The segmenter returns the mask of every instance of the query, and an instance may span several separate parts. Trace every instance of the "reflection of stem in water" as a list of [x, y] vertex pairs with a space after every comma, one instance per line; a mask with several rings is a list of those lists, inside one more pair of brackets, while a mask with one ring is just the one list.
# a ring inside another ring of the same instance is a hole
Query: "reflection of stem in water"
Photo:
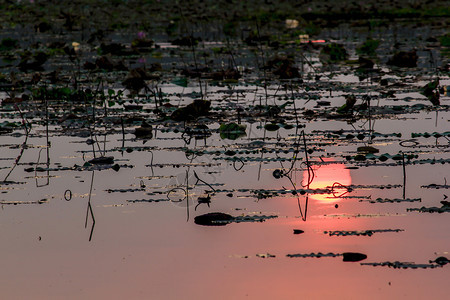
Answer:
[[47, 152], [47, 163], [48, 165], [50, 161], [49, 154], [49, 149], [51, 145], [49, 139], [49, 116], [48, 105], [48, 101], [46, 98], [46, 123], [45, 121], [46, 127], [46, 134]]
[[154, 155], [152, 151], [149, 151], [151, 154], [152, 155], [150, 165], [152, 173], [152, 176], [154, 176], [154, 172], [153, 165]]
[[[178, 203], [183, 201], [186, 197], [186, 190], [183, 188], [179, 187], [175, 187], [168, 191], [166, 196], [168, 200], [170, 200], [172, 202]], [[176, 200], [170, 198], [170, 194], [173, 192], [178, 191], [176, 190], [180, 190], [184, 192], [185, 196], [184, 198]]]
[[102, 151], [96, 135], [94, 133], [93, 136], [95, 139], [95, 143], [92, 145], [96, 144], [98, 148], [98, 152], [100, 153], [100, 156], [104, 156], [104, 154], [102, 154]]
[[[303, 140], [305, 156], [305, 161], [307, 169], [308, 178], [307, 185], [307, 189], [309, 190], [310, 185], [314, 179], [314, 172], [311, 167], [309, 161], [305, 134], [303, 129], [302, 132]], [[298, 199], [297, 197], [299, 210], [303, 221], [306, 221], [307, 213], [308, 206], [309, 194], [306, 194], [305, 205], [305, 212], [303, 216], [303, 214], [300, 203], [299, 196]]]
[[197, 180], [194, 185], [195, 186], [199, 183], [197, 182], [201, 182], [211, 188], [215, 194], [216, 191], [212, 186], [203, 180], [199, 178], [196, 172], [194, 170], [194, 175]]
[[89, 214], [90, 213], [92, 220], [93, 221], [90, 233], [89, 241], [91, 241], [95, 224], [96, 223], [93, 211], [91, 204], [91, 199], [93, 184], [94, 179], [94, 175], [95, 171], [92, 171], [92, 174], [90, 188], [88, 201], [88, 205], [86, 213], [85, 224], [85, 228], [87, 228], [87, 226]]
[[305, 135], [304, 130], [302, 130], [303, 140], [305, 156], [305, 160], [307, 168], [308, 175], [308, 179], [307, 186], [309, 190], [309, 185], [311, 184], [314, 179], [314, 172], [311, 166], [309, 161], [307, 148], [306, 139]]
[[189, 174], [189, 170], [187, 170], [186, 173], [186, 200], [187, 216], [187, 223], [189, 220], [189, 215], [190, 217], [189, 212], [189, 183], [188, 178]]
[[[190, 169], [190, 165], [186, 171], [186, 178], [185, 180], [186, 184], [186, 188], [178, 187], [176, 187], [168, 191], [167, 196], [168, 199], [173, 202], [182, 202], [185, 198], [186, 200], [187, 220], [188, 223], [190, 215], [189, 208], [189, 182], [188, 178]], [[175, 190], [180, 190], [184, 192], [185, 193], [185, 197], [184, 198], [179, 200], [180, 201], [175, 201], [170, 198], [170, 195], [171, 193], [177, 191]], [[196, 184], [199, 180], [198, 176], [195, 173], [197, 180]], [[195, 157], [193, 154], [194, 158], [193, 157], [190, 161], [192, 162]], [[187, 155], [186, 153], [186, 157], [189, 159]]]
[[[305, 199], [305, 209], [304, 214], [300, 202], [300, 198], [296, 190], [296, 185], [293, 181], [291, 177], [292, 177], [292, 171], [294, 170], [294, 166], [297, 159], [296, 154], [298, 152], [298, 148], [300, 144], [299, 141], [296, 141], [296, 145], [297, 147], [294, 153], [293, 161], [290, 168], [287, 172], [283, 172], [282, 176], [287, 177], [293, 187], [294, 195], [296, 195], [297, 199], [298, 208], [303, 221], [306, 221], [308, 206], [309, 198], [309, 194], [306, 194]], [[301, 185], [309, 190], [309, 186], [312, 182], [314, 178], [314, 172], [310, 165], [308, 155], [304, 130], [302, 130], [303, 141], [305, 154], [305, 162], [308, 174], [307, 185]]]
[[293, 100], [294, 114], [296, 122], [296, 132], [297, 134], [297, 130], [299, 127], [299, 123], [296, 107], [294, 93], [292, 85], [292, 82], [290, 85], [291, 91], [291, 95]]
[[64, 198], [66, 201], [70, 201], [72, 198], [72, 191], [69, 189], [67, 189], [64, 194]]
[[[89, 119], [88, 109], [87, 96], [83, 93], [84, 104], [86, 116], [86, 120], [88, 124], [89, 131], [91, 140], [94, 141], [93, 136], [93, 135]], [[94, 157], [95, 159], [96, 157], [96, 155], [94, 143], [92, 143], [92, 150]], [[92, 107], [93, 111], [95, 111], [95, 102], [95, 97], [93, 97], [93, 103], [94, 103]], [[100, 81], [97, 87], [97, 91], [93, 94], [96, 95], [97, 93], [100, 85]], [[93, 122], [95, 123], [95, 112], [94, 113], [93, 116], [94, 120]]]
[[438, 123], [438, 110], [436, 107], [436, 112], [435, 123], [435, 127], [437, 127]]
[[[189, 220], [190, 215], [189, 206], [189, 177], [190, 165], [186, 171], [186, 187], [185, 191], [186, 195], [186, 201], [187, 219], [187, 223]], [[197, 157], [195, 156], [197, 155], [193, 154], [190, 159], [190, 163]], [[185, 156], [189, 159], [188, 155]], [[197, 175], [196, 177], [198, 179], [199, 179]], [[196, 184], [198, 181], [197, 179], [197, 181]], [[194, 172], [195, 174], [195, 171]]]
[[371, 110], [370, 101], [370, 97], [367, 97], [367, 101], [366, 101], [367, 103], [368, 115], [369, 127], [369, 131], [371, 128]]
[[[264, 148], [261, 148], [261, 160], [259, 165], [258, 174], [258, 182], [260, 179], [262, 165], [262, 161], [264, 154]], [[266, 134], [266, 129], [264, 129], [263, 142], [265, 142]]]
[[338, 182], [334, 182], [331, 189], [331, 193], [332, 193], [334, 198], [340, 198], [346, 194], [350, 192], [349, 188], [346, 188], [347, 190], [338, 195], [336, 195], [335, 189], [338, 188], [345, 188], [345, 186]]
[[372, 121], [371, 115], [369, 113], [369, 142], [367, 143], [372, 144], [375, 122], [375, 120]]
[[123, 157], [123, 150], [125, 146], [125, 136], [124, 123], [122, 115], [121, 117], [121, 122], [122, 138], [122, 148], [121, 146], [122, 150], [121, 151]]
[[158, 124], [156, 124], [154, 130], [154, 139], [157, 139], [158, 137]]
[[[97, 98], [93, 97], [92, 102], [92, 129], [91, 127], [91, 123], [89, 122], [89, 118], [87, 115], [88, 125], [92, 141], [95, 139], [95, 143], [92, 144], [94, 158], [96, 158], [95, 148], [94, 144], [97, 144], [98, 150], [99, 151], [101, 156], [105, 156], [106, 154], [106, 132], [107, 128], [105, 122], [105, 135], [104, 142], [105, 140], [104, 146], [103, 153], [95, 133], [96, 113], [96, 99]], [[101, 84], [101, 90], [104, 90], [104, 83], [103, 78], [100, 78], [99, 85], [97, 86], [97, 90], [95, 94], [96, 94], [100, 93], [98, 91]], [[106, 106], [106, 101], [105, 104]]]
[[49, 185], [49, 158], [48, 145], [47, 147], [47, 159], [46, 166], [47, 168], [46, 173], [47, 181], [45, 184], [41, 185], [38, 184], [37, 169], [37, 168], [40, 163], [40, 157], [42, 149], [39, 150], [38, 158], [37, 162], [35, 166], [35, 173], [36, 187], [41, 187]]
[[[233, 161], [233, 169], [234, 167], [235, 171], [239, 171], [245, 166], [245, 162], [240, 158], [239, 157], [235, 157]], [[241, 164], [241, 166], [240, 167], [236, 167], [236, 163], [238, 160]]]
[[185, 143], [186, 145], [190, 145], [192, 137], [192, 135], [186, 134], [186, 123], [185, 121], [183, 125], [184, 129], [183, 132], [181, 136], [181, 137]]
[[402, 151], [402, 159], [403, 175], [403, 199], [405, 199], [406, 189], [406, 176], [405, 159], [405, 155]]
[[23, 155], [25, 148], [27, 148], [26, 144], [29, 136], [29, 132], [31, 131], [31, 126], [29, 130], [27, 127], [28, 121], [24, 118], [23, 114], [20, 109], [16, 104], [15, 106], [16, 110], [18, 110], [21, 116], [22, 120], [22, 124], [24, 127], [26, 137], [25, 138], [24, 142], [22, 143], [21, 150], [19, 154], [16, 159], [14, 164], [4, 179], [3, 182], [6, 182], [8, 178], [13, 171], [15, 169]]
[[298, 196], [297, 199], [298, 207], [303, 221], [306, 221], [307, 215], [308, 206], [309, 198], [309, 194], [306, 194], [305, 199], [305, 213], [303, 216], [300, 202], [300, 198]]
[[155, 104], [155, 109], [158, 109], [158, 103], [157, 94], [156, 89], [157, 91], [157, 85], [155, 89], [155, 91], [150, 91], [153, 93]]
[[[189, 204], [189, 178], [190, 166], [186, 171], [185, 187], [181, 185], [181, 186], [173, 188], [167, 192], [167, 199], [173, 202], [179, 203], [184, 201], [186, 198], [186, 206], [187, 220], [188, 222], [190, 217]], [[196, 209], [199, 205], [203, 203], [207, 203], [209, 208], [210, 198], [211, 200], [210, 194], [215, 195], [216, 191], [212, 186], [205, 181], [199, 178], [198, 174], [194, 170], [194, 176], [196, 180], [192, 187], [193, 188], [198, 185], [199, 182], [203, 183], [203, 184], [208, 186], [212, 191], [205, 191], [208, 196], [204, 198], [199, 197], [198, 204], [195, 208]], [[181, 191], [185, 194], [183, 198], [176, 199], [171, 199], [171, 193], [175, 193], [177, 191]]]
[[35, 173], [36, 187], [41, 187], [49, 185], [49, 178], [50, 178], [49, 174], [50, 160], [49, 151], [51, 144], [49, 140], [49, 117], [48, 104], [48, 100], [46, 96], [45, 98], [45, 113], [46, 117], [45, 121], [46, 131], [46, 155], [47, 153], [46, 168], [47, 168], [46, 173], [47, 180], [45, 184], [41, 185], [38, 184], [37, 169], [37, 168], [40, 163], [40, 158], [42, 149], [41, 148], [38, 155], [38, 159], [35, 168]]
[[14, 164], [10, 170], [7, 175], [4, 179], [3, 182], [6, 182], [8, 178], [13, 171], [16, 167], [20, 160], [23, 154], [26, 147], [27, 139], [28, 139], [28, 135], [27, 133], [25, 140], [22, 145], [21, 148], [21, 150], [17, 158], [16, 159]]
[[[292, 171], [294, 167], [297, 160], [297, 158], [299, 151], [299, 145], [300, 147], [299, 139], [298, 141], [296, 138], [295, 143], [296, 148], [293, 154], [293, 156], [291, 165], [290, 169], [286, 172], [285, 171], [285, 175], [290, 174]], [[295, 136], [298, 137], [298, 127], [297, 125]]]
[[[107, 155], [106, 154], [106, 149], [107, 135], [108, 129], [107, 124], [109, 123], [105, 122], [104, 123], [104, 127], [105, 133], [104, 133], [103, 150], [103, 156]], [[107, 101], [104, 101], [104, 113], [105, 121], [107, 118]]]
[[[308, 156], [308, 150], [306, 144], [306, 139], [305, 132], [306, 131], [302, 130], [303, 141], [303, 145], [305, 153], [305, 160], [306, 168], [308, 172], [308, 180], [306, 184], [306, 187], [309, 191], [309, 186], [312, 182], [314, 179], [314, 171], [311, 167]], [[301, 215], [303, 221], [306, 221], [306, 217], [308, 213], [308, 208], [309, 194], [307, 193], [305, 197], [305, 213], [303, 214], [302, 206], [301, 206], [300, 202], [300, 198], [296, 192], [297, 197], [297, 201], [298, 209], [300, 212], [300, 217]], [[286, 174], [287, 177], [291, 183], [295, 191], [295, 185], [292, 181], [290, 177]], [[292, 170], [293, 166], [292, 164], [290, 171], [289, 169], [289, 173]]]

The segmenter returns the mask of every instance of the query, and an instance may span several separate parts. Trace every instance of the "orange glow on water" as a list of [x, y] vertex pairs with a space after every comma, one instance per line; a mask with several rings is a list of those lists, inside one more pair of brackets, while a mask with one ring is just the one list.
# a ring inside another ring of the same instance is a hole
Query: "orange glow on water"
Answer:
[[[346, 186], [351, 184], [351, 179], [350, 170], [345, 168], [345, 165], [342, 163], [335, 163], [331, 164], [327, 164], [323, 165], [314, 168], [314, 178], [312, 182], [309, 186], [310, 189], [325, 189], [332, 186], [336, 183]], [[324, 202], [335, 202], [341, 200], [339, 196], [347, 191], [345, 188], [334, 188], [334, 194], [338, 197], [334, 197], [333, 194], [311, 194], [310, 199], [316, 200]], [[304, 170], [303, 175], [303, 184], [306, 184], [306, 180], [308, 179], [308, 172]], [[326, 162], [333, 162], [333, 159], [327, 158], [323, 160]]]

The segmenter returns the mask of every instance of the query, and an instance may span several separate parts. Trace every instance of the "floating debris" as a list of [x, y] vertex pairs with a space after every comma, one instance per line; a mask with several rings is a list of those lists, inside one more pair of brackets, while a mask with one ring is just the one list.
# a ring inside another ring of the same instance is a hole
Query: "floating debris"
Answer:
[[353, 185], [345, 186], [345, 188], [358, 189], [389, 189], [398, 188], [402, 187], [402, 185], [396, 184], [389, 184], [385, 185]]
[[269, 253], [264, 253], [262, 254], [256, 254], [256, 257], [263, 258], [275, 258], [276, 256]]
[[[91, 200], [92, 192], [97, 193], [94, 209], [111, 214], [109, 218], [100, 218], [102, 230], [115, 230], [106, 223], [119, 216], [129, 228], [143, 234], [149, 227], [139, 225], [142, 220], [152, 220], [152, 235], [161, 249], [185, 231], [175, 227], [186, 220], [188, 229], [215, 235], [222, 246], [238, 228], [213, 227], [236, 223], [269, 221], [264, 224], [237, 225], [244, 231], [237, 234], [237, 253], [253, 247], [244, 239], [258, 227], [259, 233], [252, 241], [265, 241], [283, 254], [271, 255], [272, 249], [260, 249], [240, 258], [283, 258], [296, 238], [305, 244], [296, 250], [314, 249], [334, 237], [359, 238], [358, 249], [366, 248], [374, 241], [366, 238], [378, 233], [401, 233], [404, 229], [395, 229], [393, 219], [354, 220], [349, 218], [374, 218], [406, 216], [401, 225], [409, 234], [391, 235], [392, 243], [379, 245], [389, 253], [414, 239], [419, 246], [441, 248], [446, 235], [427, 240], [426, 233], [445, 228], [445, 216], [434, 216], [433, 222], [417, 224], [423, 216], [404, 211], [404, 206], [417, 206], [426, 193], [423, 205], [432, 206], [443, 198], [448, 185], [440, 180], [448, 162], [450, 132], [446, 130], [449, 110], [449, 36], [446, 26], [448, 10], [436, 1], [401, 1], [415, 4], [408, 8], [391, 1], [342, 3], [297, 1], [294, 15], [292, 1], [265, 1], [264, 6], [254, 2], [220, 1], [216, 6], [207, 1], [178, 1], [175, 6], [165, 1], [82, 1], [84, 6], [62, 1], [9, 0], [1, 20], [0, 31], [5, 38], [0, 41], [0, 86], [2, 151], [0, 193], [15, 201], [0, 201], [2, 205], [36, 204], [47, 203], [40, 198], [61, 198], [58, 204], [43, 207], [50, 225], [62, 218], [78, 219], [78, 200], [88, 200], [86, 214], [79, 216], [80, 226], [92, 219], [91, 239], [95, 221]], [[368, 259], [366, 254], [354, 252], [326, 253], [287, 254], [291, 257], [338, 257], [347, 263]], [[421, 288], [432, 294], [445, 278], [425, 275]], [[20, 232], [14, 215], [2, 219], [2, 229]], [[450, 203], [444, 201], [440, 207], [409, 208], [421, 212], [448, 212]], [[431, 266], [448, 266], [447, 252], [432, 257]], [[204, 252], [204, 235], [191, 236], [195, 252]], [[320, 220], [329, 225], [318, 239], [309, 235]], [[399, 262], [371, 262], [373, 266], [387, 264], [392, 268], [424, 266]], [[33, 246], [26, 252], [6, 253], [17, 261], [33, 255]], [[224, 247], [216, 247], [216, 263], [222, 264]], [[322, 282], [329, 282], [339, 269], [331, 267]], [[93, 185], [94, 171], [109, 170]], [[367, 203], [401, 203], [382, 206], [383, 211]], [[234, 274], [242, 272], [246, 264], [235, 264]], [[88, 171], [93, 173], [89, 193], [86, 184]], [[144, 207], [146, 214], [123, 215]], [[25, 243], [18, 239], [10, 241], [12, 249]], [[53, 190], [65, 191], [63, 196], [45, 194]], [[171, 236], [156, 228], [170, 226]], [[202, 281], [223, 279], [219, 273]], [[367, 223], [346, 228], [341, 223]], [[281, 236], [269, 234], [278, 228], [283, 231]], [[315, 268], [312, 263], [301, 271], [308, 272]], [[8, 182], [8, 178], [26, 182], [20, 183]], [[131, 243], [142, 234], [132, 234]], [[217, 267], [204, 265], [200, 271]], [[188, 270], [192, 269], [194, 261], [188, 261]], [[319, 218], [343, 218], [339, 220], [323, 220]], [[160, 275], [154, 271], [149, 281]], [[381, 38], [360, 40], [373, 35]], [[106, 262], [114, 255], [101, 257]]]
[[94, 164], [113, 164], [114, 162], [114, 157], [110, 156], [102, 156], [100, 157], [94, 158], [88, 161], [89, 163]]
[[367, 258], [367, 255], [361, 253], [347, 252], [345, 253], [343, 253], [343, 261], [346, 262], [357, 262], [363, 260]]
[[324, 231], [324, 234], [328, 234], [330, 236], [371, 236], [375, 233], [388, 232], [400, 232], [405, 231], [402, 229], [379, 229], [375, 230], [371, 230], [355, 231], [338, 231], [340, 230], [334, 231]]
[[377, 149], [371, 146], [362, 146], [357, 148], [357, 151], [363, 153], [378, 153], [379, 151], [379, 149]]
[[40, 199], [42, 200], [32, 201], [14, 201], [0, 200], [0, 205], [14, 205], [31, 204], [42, 204], [50, 202], [47, 200], [49, 199]]
[[450, 188], [450, 185], [444, 184], [445, 185], [435, 184], [431, 184], [427, 185], [422, 185], [421, 188], [434, 189], [446, 189]]
[[145, 191], [145, 188], [131, 188], [127, 189], [109, 189], [105, 190], [106, 192], [111, 193], [118, 192], [123, 193], [134, 192]]
[[345, 199], [371, 199], [371, 198], [370, 194], [369, 196], [341, 196], [338, 198]]
[[8, 181], [1, 181], [1, 185], [10, 185], [21, 184], [25, 184], [28, 182], [24, 182]]
[[251, 257], [247, 255], [240, 255], [234, 254], [236, 255], [231, 255], [228, 257], [235, 258], [242, 258], [246, 259]]
[[365, 265], [377, 267], [375, 266], [386, 266], [390, 268], [399, 269], [432, 269], [442, 267], [442, 265], [438, 264], [417, 264], [409, 262], [400, 262], [398, 261], [392, 262], [386, 261], [388, 262], [372, 263], [361, 263], [361, 265]]
[[227, 224], [232, 222], [234, 218], [230, 215], [224, 213], [216, 212], [212, 212], [214, 213], [203, 214], [205, 215], [196, 216], [194, 219], [195, 224], [207, 226], [222, 226], [227, 225]]
[[277, 218], [279, 216], [274, 215], [270, 216], [260, 215], [245, 215], [234, 217], [230, 215], [223, 213], [217, 212], [213, 212], [215, 213], [210, 213], [202, 215], [195, 217], [194, 222], [199, 225], [212, 226], [222, 226], [234, 222], [234, 223], [251, 222], [263, 222], [268, 219]]
[[413, 138], [420, 137], [428, 138], [432, 137], [437, 138], [445, 136], [450, 136], [450, 131], [446, 131], [448, 132], [440, 132], [442, 133], [436, 132], [430, 133], [426, 132], [422, 133], [411, 133], [411, 137]]
[[142, 199], [126, 200], [127, 202], [134, 203], [150, 203], [167, 202], [172, 200], [165, 198], [161, 198], [163, 199]]
[[167, 164], [159, 163], [161, 164], [144, 165], [147, 167], [157, 167], [161, 168], [168, 167], [176, 168], [187, 167], [209, 167], [220, 166], [220, 164], [218, 163], [175, 163], [165, 163]]
[[421, 198], [410, 198], [402, 199], [396, 198], [392, 199], [384, 198], [379, 198], [372, 200], [373, 199], [367, 200], [359, 200], [359, 202], [379, 203], [392, 203], [409, 202], [421, 202]]
[[374, 218], [383, 217], [402, 216], [407, 216], [404, 214], [397, 214], [399, 213], [393, 214], [386, 213], [382, 214], [362, 214], [359, 213], [355, 214], [335, 214], [325, 215], [322, 217], [331, 218]]
[[262, 215], [252, 216], [246, 215], [244, 216], [238, 216], [233, 218], [232, 222], [240, 223], [243, 222], [263, 222], [269, 219], [271, 219], [278, 218], [278, 216], [274, 215], [265, 216], [267, 215]]
[[441, 201], [442, 206], [440, 207], [430, 207], [412, 208], [408, 208], [407, 211], [410, 212], [415, 211], [425, 213], [423, 212], [432, 213], [439, 213], [450, 212], [450, 202], [446, 201]]
[[317, 253], [299, 254], [287, 254], [286, 256], [290, 258], [314, 258], [331, 257], [335, 257], [342, 256], [342, 254], [328, 253], [324, 254], [324, 253], [319, 252]]
[[319, 253], [299, 254], [287, 254], [286, 256], [290, 258], [312, 258], [333, 257], [338, 257], [342, 256], [344, 262], [355, 262], [363, 260], [367, 258], [367, 255], [361, 253], [349, 252], [341, 253], [343, 254], [337, 253], [325, 253], [317, 252]]

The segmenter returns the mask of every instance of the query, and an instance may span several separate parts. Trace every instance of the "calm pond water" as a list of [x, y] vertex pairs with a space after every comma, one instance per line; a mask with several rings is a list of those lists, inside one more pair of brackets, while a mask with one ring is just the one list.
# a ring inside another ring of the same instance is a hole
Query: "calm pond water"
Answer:
[[[246, 134], [235, 141], [220, 138], [219, 133], [186, 144], [179, 133], [155, 131], [151, 140], [136, 139], [127, 126], [124, 142], [121, 133], [107, 134], [105, 149], [121, 167], [118, 171], [93, 167], [62, 169], [80, 166], [93, 157], [87, 137], [61, 136], [59, 127], [50, 127], [50, 172], [34, 172], [35, 163], [40, 159], [41, 167], [45, 167], [46, 155], [45, 127], [33, 126], [24, 149], [21, 145], [26, 138], [20, 127], [11, 135], [2, 135], [2, 175], [6, 177], [22, 147], [23, 154], [18, 165], [9, 176], [10, 184], [2, 184], [1, 236], [3, 271], [1, 275], [3, 293], [8, 299], [109, 298], [193, 299], [270, 298], [282, 299], [335, 297], [344, 299], [423, 298], [444, 299], [448, 273], [446, 266], [422, 269], [420, 265], [430, 266], [429, 261], [448, 254], [448, 214], [412, 212], [408, 208], [440, 207], [439, 201], [445, 199], [446, 189], [423, 188], [431, 184], [444, 185], [449, 174], [447, 165], [439, 163], [407, 164], [405, 194], [403, 199], [403, 166], [390, 158], [384, 163], [376, 161], [365, 167], [366, 162], [347, 161], [346, 156], [356, 154], [356, 148], [365, 144], [363, 140], [326, 137], [325, 132], [341, 130], [355, 133], [355, 127], [340, 121], [304, 121], [307, 146], [317, 148], [309, 157], [315, 177], [310, 186], [311, 190], [328, 188], [336, 182], [353, 189], [336, 189], [335, 196], [329, 191], [310, 195], [305, 213], [306, 197], [291, 194], [293, 187], [287, 178], [274, 179], [273, 170], [288, 169], [292, 160], [292, 152], [277, 151], [291, 148], [297, 137], [294, 129], [264, 132], [259, 123], [247, 124]], [[384, 153], [419, 153], [420, 160], [447, 158], [447, 138], [419, 137], [410, 142], [412, 132], [444, 132], [448, 127], [448, 112], [436, 112], [422, 111], [375, 121], [374, 130], [384, 134], [401, 133], [402, 137], [375, 137], [371, 145]], [[194, 216], [219, 211], [234, 216], [275, 216], [262, 222], [231, 223], [225, 226], [202, 226], [194, 223]], [[366, 254], [368, 258], [360, 262], [343, 262], [341, 257], [286, 257], [290, 254], [339, 253], [356, 252]], [[303, 164], [305, 155], [301, 150], [291, 175], [293, 184], [300, 192], [309, 176]], [[224, 155], [224, 150], [263, 149], [271, 153]], [[363, 264], [398, 261], [409, 265], [407, 269]], [[188, 206], [184, 194], [172, 188], [186, 188], [186, 173], [189, 177]], [[211, 153], [185, 157], [186, 148]], [[215, 188], [209, 205], [197, 201]], [[234, 162], [226, 160], [237, 156], [242, 159]], [[257, 141], [265, 146], [249, 147]], [[384, 199], [394, 203], [372, 203]], [[196, 180], [194, 173], [210, 186]], [[295, 229], [303, 230], [303, 234], [293, 234]], [[298, 202], [306, 219], [302, 220]]]
[[[400, 29], [373, 31], [373, 37], [385, 37], [374, 72], [368, 79], [358, 78], [355, 62], [335, 67], [322, 65], [318, 50], [306, 53], [301, 62], [305, 77], [301, 80], [263, 80], [247, 47], [237, 59], [238, 69], [249, 71], [240, 81], [214, 82], [170, 75], [151, 87], [162, 97], [159, 108], [166, 116], [159, 116], [153, 96], [124, 96], [124, 103], [115, 100], [109, 105], [40, 99], [2, 106], [0, 145], [0, 250], [2, 271], [0, 275], [2, 299], [394, 299], [446, 299], [450, 270], [444, 258], [450, 258], [448, 183], [449, 174], [449, 76], [435, 69], [446, 64], [437, 50], [418, 43], [418, 67], [403, 71], [386, 69], [391, 38], [409, 35]], [[351, 59], [357, 59], [355, 43], [367, 37], [344, 26], [324, 31], [317, 39], [345, 41]], [[212, 101], [207, 113], [185, 120], [174, 120], [173, 111], [201, 98]], [[110, 98], [123, 88], [121, 84], [105, 72], [98, 84]], [[422, 92], [425, 85], [435, 80], [439, 78], [440, 105], [433, 105]], [[148, 63], [161, 61], [163, 68], [181, 60], [163, 53], [163, 58], [149, 55], [141, 60]], [[49, 69], [66, 68], [71, 65], [64, 56], [56, 56]], [[420, 27], [409, 38], [408, 43], [433, 33]], [[113, 157], [100, 165], [90, 160], [99, 157]], [[198, 216], [215, 217], [207, 227]], [[343, 108], [353, 96], [356, 101], [354, 109]], [[82, 86], [92, 74], [85, 72], [80, 77]], [[0, 100], [5, 101], [11, 94], [0, 92]], [[136, 135], [136, 127], [147, 132], [146, 136]], [[180, 49], [169, 44], [161, 49]], [[218, 46], [205, 43], [204, 50]], [[153, 127], [142, 126], [145, 120]]]

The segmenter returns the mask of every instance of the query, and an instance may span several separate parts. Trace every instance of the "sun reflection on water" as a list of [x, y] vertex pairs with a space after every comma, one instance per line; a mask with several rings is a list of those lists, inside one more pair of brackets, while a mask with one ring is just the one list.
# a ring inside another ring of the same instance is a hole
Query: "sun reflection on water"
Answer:
[[[324, 158], [323, 161], [327, 164], [320, 165], [314, 169], [314, 177], [310, 185], [309, 184], [309, 189], [330, 189], [334, 184], [335, 188], [333, 189], [334, 193], [326, 194], [310, 194], [310, 199], [319, 201], [324, 202], [336, 202], [342, 199], [340, 197], [342, 194], [347, 192], [347, 188], [339, 188], [340, 185], [347, 186], [351, 184], [351, 179], [350, 170], [346, 168], [345, 164], [337, 162], [331, 158]], [[304, 170], [303, 175], [303, 185], [305, 185], [308, 178], [308, 172]]]

